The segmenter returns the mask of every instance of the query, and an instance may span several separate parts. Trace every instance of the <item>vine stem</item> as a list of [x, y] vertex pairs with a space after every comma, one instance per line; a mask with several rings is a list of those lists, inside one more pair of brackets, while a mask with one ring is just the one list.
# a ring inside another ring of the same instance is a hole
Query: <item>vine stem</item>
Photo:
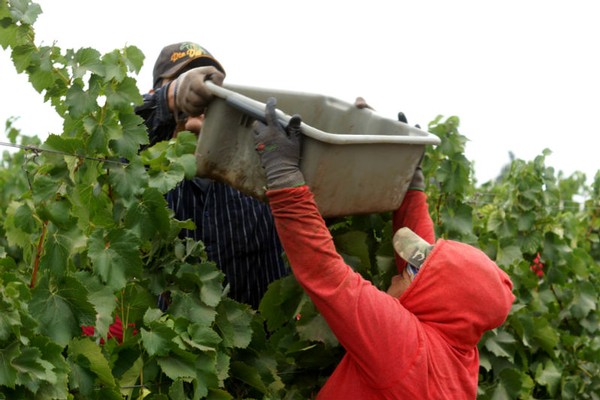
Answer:
[[42, 231], [37, 247], [36, 253], [30, 286], [30, 289], [34, 287], [36, 283], [37, 274], [41, 257], [41, 255], [43, 248], [43, 244], [47, 232], [47, 228], [48, 220], [43, 221]]

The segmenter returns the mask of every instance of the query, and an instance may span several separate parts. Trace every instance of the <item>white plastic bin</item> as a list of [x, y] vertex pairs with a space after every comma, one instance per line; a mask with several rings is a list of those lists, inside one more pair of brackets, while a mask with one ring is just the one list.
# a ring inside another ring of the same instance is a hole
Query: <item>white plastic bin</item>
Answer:
[[331, 217], [389, 211], [396, 209], [401, 204], [416, 167], [427, 145], [437, 145], [440, 141], [438, 137], [404, 123], [385, 118], [368, 109], [359, 109], [352, 104], [333, 98], [315, 94], [233, 85], [218, 86], [206, 81], [215, 97], [207, 109], [204, 124], [196, 145], [197, 175], [223, 181], [251, 196], [267, 201], [265, 193], [266, 178], [254, 146], [252, 123], [257, 119], [264, 120], [266, 99], [272, 96], [277, 99], [278, 118], [285, 126], [293, 114], [300, 114], [302, 118], [301, 131], [303, 135], [301, 169], [307, 182], [314, 194], [318, 209], [324, 217]]

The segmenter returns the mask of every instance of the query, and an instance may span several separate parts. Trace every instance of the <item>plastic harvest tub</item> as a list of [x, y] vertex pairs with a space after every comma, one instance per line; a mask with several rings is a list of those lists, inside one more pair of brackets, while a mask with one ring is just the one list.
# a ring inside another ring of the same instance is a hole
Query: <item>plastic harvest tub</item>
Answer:
[[277, 116], [281, 124], [285, 126], [293, 114], [301, 114], [302, 154], [300, 168], [315, 197], [318, 208], [323, 217], [332, 217], [389, 211], [399, 208], [426, 145], [437, 145], [440, 141], [437, 136], [400, 122], [384, 118], [369, 109], [359, 109], [352, 104], [322, 95], [234, 85], [218, 86], [207, 80], [208, 86], [214, 96], [206, 111], [206, 118], [196, 148], [197, 175], [222, 181], [251, 196], [266, 201], [266, 178], [255, 149], [252, 126], [256, 119], [265, 120], [265, 102], [271, 96], [277, 99]]

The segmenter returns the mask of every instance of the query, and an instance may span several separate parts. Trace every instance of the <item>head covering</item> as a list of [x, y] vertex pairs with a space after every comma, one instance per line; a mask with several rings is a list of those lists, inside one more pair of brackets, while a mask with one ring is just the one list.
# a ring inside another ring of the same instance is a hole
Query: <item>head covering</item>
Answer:
[[506, 320], [515, 297], [512, 292], [512, 283], [508, 275], [500, 268], [482, 251], [468, 244], [446, 240], [438, 240], [435, 244], [422, 265], [418, 274], [399, 299], [403, 306], [430, 328], [435, 330], [444, 337], [446, 342], [455, 348], [470, 349], [476, 346], [485, 331], [498, 327]]
[[166, 46], [162, 49], [156, 61], [153, 71], [153, 84], [155, 89], [161, 86], [162, 79], [167, 78], [174, 78], [188, 69], [201, 66], [214, 66], [225, 75], [225, 71], [221, 64], [204, 48], [196, 43], [190, 42], [181, 42]]

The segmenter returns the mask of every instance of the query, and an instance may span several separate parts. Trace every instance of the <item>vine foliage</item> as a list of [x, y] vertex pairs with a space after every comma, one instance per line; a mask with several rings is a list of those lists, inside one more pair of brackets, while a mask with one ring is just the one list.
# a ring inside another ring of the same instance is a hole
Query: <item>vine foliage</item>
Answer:
[[[19, 151], [2, 153], [0, 173], [0, 399], [235, 399], [241, 398], [306, 399], [314, 396], [344, 352], [292, 275], [272, 283], [257, 311], [228, 298], [223, 275], [214, 263], [208, 261], [202, 243], [179, 238], [179, 231], [192, 223], [174, 219], [163, 196], [179, 182], [195, 175], [195, 135], [184, 133], [139, 152], [147, 142], [145, 127], [132, 108], [142, 101], [135, 78], [145, 57], [134, 45], [102, 55], [91, 47], [76, 50], [36, 44], [33, 26], [42, 9], [30, 0], [0, 0], [0, 46], [11, 54], [16, 71], [23, 74], [63, 120], [62, 132], [49, 134], [46, 140], [21, 135], [13, 119], [6, 120], [5, 133]], [[458, 132], [459, 118], [435, 118], [427, 128], [443, 140], [440, 146], [428, 149], [422, 166], [428, 179], [427, 192], [438, 236], [467, 242], [481, 248], [512, 276], [517, 298], [505, 325], [486, 334], [479, 345], [481, 358], [479, 393], [480, 399], [600, 399], [599, 279], [600, 173], [589, 186], [581, 173], [566, 177], [545, 165], [546, 151], [532, 161], [513, 160], [495, 180], [480, 185], [475, 182], [472, 163], [464, 156], [466, 138]], [[346, 262], [379, 287], [386, 288], [394, 271], [390, 213], [327, 220], [337, 247]], [[108, 338], [109, 326], [117, 315], [124, 323], [123, 343]], [[166, 313], [157, 308], [157, 296], [168, 289], [172, 301]], [[81, 326], [95, 326], [93, 337], [82, 336]]]

